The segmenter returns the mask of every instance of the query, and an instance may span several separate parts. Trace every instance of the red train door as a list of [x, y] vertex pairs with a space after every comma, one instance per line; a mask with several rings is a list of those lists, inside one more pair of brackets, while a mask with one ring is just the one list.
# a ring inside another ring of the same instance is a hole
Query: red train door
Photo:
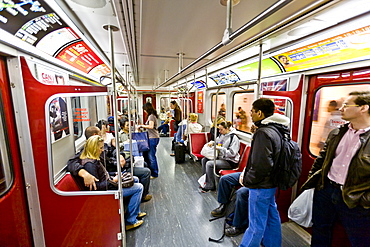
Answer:
[[[302, 146], [302, 150], [303, 168], [302, 175], [299, 181], [299, 186], [301, 186], [307, 178], [309, 170], [323, 145], [330, 130], [341, 124], [343, 120], [339, 116], [338, 110], [343, 102], [348, 97], [348, 93], [355, 91], [370, 91], [370, 68], [364, 68], [364, 69], [336, 72], [312, 76], [309, 81], [307, 95], [306, 113], [304, 119]], [[348, 240], [343, 227], [338, 223], [335, 227], [333, 237], [333, 246], [351, 246]]]
[[[289, 78], [280, 80], [265, 82], [261, 82], [261, 88], [263, 95], [262, 97], [266, 97], [271, 98], [274, 102], [276, 106], [276, 112], [286, 115], [290, 118], [291, 122], [290, 126], [292, 139], [296, 142], [298, 140], [299, 124], [300, 113], [303, 82], [304, 79], [303, 75], [294, 75]], [[294, 196], [296, 192], [294, 188], [291, 188], [283, 192], [282, 190], [277, 193], [276, 200], [278, 208], [282, 222], [285, 222], [289, 220], [287, 215], [288, 209]], [[280, 90], [287, 90], [285, 91], [278, 91]]]
[[32, 246], [32, 237], [29, 216], [26, 199], [25, 190], [26, 187], [24, 183], [16, 131], [12, 103], [10, 97], [10, 90], [6, 72], [5, 59], [0, 56], [0, 237], [0, 246]]
[[[57, 97], [60, 108], [64, 107], [59, 99], [63, 97], [67, 98], [88, 95], [100, 94], [103, 98], [107, 88], [94, 86], [58, 85], [46, 85], [41, 83], [34, 78], [24, 58], [21, 58], [21, 65], [25, 97], [26, 115], [23, 119], [30, 136], [31, 147], [25, 145], [25, 148], [32, 148], [31, 152], [34, 162], [26, 161], [24, 166], [33, 169], [35, 173], [35, 184], [30, 185], [37, 191], [38, 199], [37, 203], [40, 208], [41, 229], [35, 229], [41, 231], [45, 246], [82, 246], [86, 245], [99, 246], [118, 246], [122, 244], [119, 238], [121, 231], [120, 209], [119, 202], [115, 197], [116, 191], [96, 191], [92, 192], [78, 191], [66, 192], [57, 189], [54, 172], [60, 170], [54, 170], [54, 163], [56, 159], [64, 159], [65, 157], [54, 157], [60, 152], [71, 147], [74, 152], [74, 139], [73, 130], [69, 127], [71, 131], [62, 138], [57, 139], [55, 131], [53, 136], [50, 130], [56, 126], [48, 119], [52, 118], [51, 104]], [[80, 117], [89, 109], [77, 109]], [[51, 138], [55, 139], [53, 144]]]

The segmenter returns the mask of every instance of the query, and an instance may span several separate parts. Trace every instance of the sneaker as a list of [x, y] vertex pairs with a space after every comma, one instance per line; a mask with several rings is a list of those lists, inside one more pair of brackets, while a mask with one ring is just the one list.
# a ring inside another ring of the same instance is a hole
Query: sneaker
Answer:
[[175, 153], [171, 153], [170, 156], [175, 156]]
[[132, 230], [136, 228], [137, 228], [143, 224], [144, 222], [143, 220], [139, 220], [134, 224], [130, 225], [126, 225], [125, 228], [128, 232], [128, 230]]
[[141, 201], [144, 202], [150, 201], [152, 199], [152, 195], [148, 194], [143, 198], [142, 199]]
[[139, 212], [139, 215], [138, 213], [137, 219], [141, 219], [145, 217], [147, 214], [148, 213], [143, 212]]
[[159, 177], [157, 177], [151, 176], [150, 179], [155, 179]]

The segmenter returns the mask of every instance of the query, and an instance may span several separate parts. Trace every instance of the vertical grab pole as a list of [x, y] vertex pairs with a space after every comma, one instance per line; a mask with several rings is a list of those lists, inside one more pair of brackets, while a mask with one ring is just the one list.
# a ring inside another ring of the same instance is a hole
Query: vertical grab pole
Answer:
[[[111, 25], [104, 25], [103, 28], [109, 32], [109, 37], [111, 52], [111, 77], [113, 88], [113, 100], [114, 124], [116, 148], [119, 147], [119, 140], [117, 111], [118, 107], [117, 102], [117, 93], [115, 75], [114, 49], [113, 32], [120, 30], [118, 27]], [[122, 247], [126, 247], [126, 240], [125, 225], [124, 210], [124, 206], [122, 192], [122, 183], [118, 182], [119, 201], [120, 205], [121, 230], [121, 235]], [[119, 148], [116, 156], [117, 163], [118, 181], [122, 180], [121, 176], [120, 155]]]
[[217, 144], [216, 145], [217, 131], [217, 127], [218, 129], [217, 122], [217, 111], [218, 95], [221, 88], [219, 87], [216, 93], [216, 99], [215, 106], [216, 114], [213, 125], [214, 127], [214, 159], [214, 164], [213, 171], [215, 176], [219, 177], [221, 176], [217, 174], [216, 169], [216, 164], [217, 152], [216, 148]]
[[261, 94], [260, 90], [261, 86], [260, 88], [261, 82], [261, 77], [262, 59], [263, 52], [262, 47], [263, 49], [262, 45], [264, 44], [260, 43], [259, 46], [259, 54], [258, 71], [257, 88], [255, 96], [256, 96], [256, 100], [257, 99], [259, 98]]

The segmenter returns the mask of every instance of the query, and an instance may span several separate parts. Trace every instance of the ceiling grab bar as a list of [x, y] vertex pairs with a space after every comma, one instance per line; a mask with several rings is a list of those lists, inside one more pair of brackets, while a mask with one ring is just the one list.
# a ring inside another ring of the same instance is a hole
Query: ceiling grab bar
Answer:
[[[234, 32], [229, 36], [230, 42], [236, 38], [241, 35], [249, 29], [268, 17], [280, 9], [288, 4], [294, 0], [280, 0], [271, 6], [263, 12], [253, 19]], [[158, 88], [163, 86], [167, 86], [167, 84], [170, 84], [170, 81], [180, 74], [199, 62], [219, 49], [224, 46], [223, 42], [220, 42], [192, 62], [164, 82], [158, 85], [155, 89], [159, 89]]]

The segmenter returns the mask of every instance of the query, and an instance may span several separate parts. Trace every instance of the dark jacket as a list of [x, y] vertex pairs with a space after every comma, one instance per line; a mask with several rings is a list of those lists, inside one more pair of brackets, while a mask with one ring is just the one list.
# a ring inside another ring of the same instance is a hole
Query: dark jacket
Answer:
[[282, 133], [289, 133], [288, 124], [289, 126], [289, 118], [279, 114], [274, 114], [274, 115], [257, 122], [255, 124], [258, 128], [253, 135], [250, 152], [246, 168], [244, 173], [243, 182], [244, 186], [252, 189], [261, 188], [267, 189], [276, 187], [272, 180], [272, 176], [273, 167], [278, 157], [281, 147], [281, 142], [279, 134], [274, 129], [268, 126], [273, 125]]
[[[370, 137], [370, 130], [360, 135], [361, 146], [352, 159], [349, 166], [347, 177], [343, 186], [342, 191], [343, 200], [349, 208], [353, 208], [359, 205], [365, 208], [370, 208], [370, 145], [369, 141]], [[340, 141], [349, 128], [349, 124], [345, 124], [336, 129], [332, 130], [329, 134], [324, 147], [315, 161], [309, 173], [309, 180], [312, 179], [312, 174], [321, 169], [322, 169], [321, 176], [316, 187], [318, 189], [322, 189], [328, 181], [327, 176], [332, 165], [336, 149]], [[307, 189], [314, 186], [305, 186], [301, 189]], [[309, 181], [306, 183], [309, 184]]]
[[[112, 184], [108, 182], [109, 176], [108, 172], [107, 171], [99, 160], [87, 159], [83, 159], [82, 161], [81, 159], [81, 164], [85, 170], [98, 179], [100, 180], [95, 182], [98, 189], [96, 190], [103, 191], [110, 189], [115, 189], [115, 188]], [[90, 189], [86, 187], [86, 191]]]

